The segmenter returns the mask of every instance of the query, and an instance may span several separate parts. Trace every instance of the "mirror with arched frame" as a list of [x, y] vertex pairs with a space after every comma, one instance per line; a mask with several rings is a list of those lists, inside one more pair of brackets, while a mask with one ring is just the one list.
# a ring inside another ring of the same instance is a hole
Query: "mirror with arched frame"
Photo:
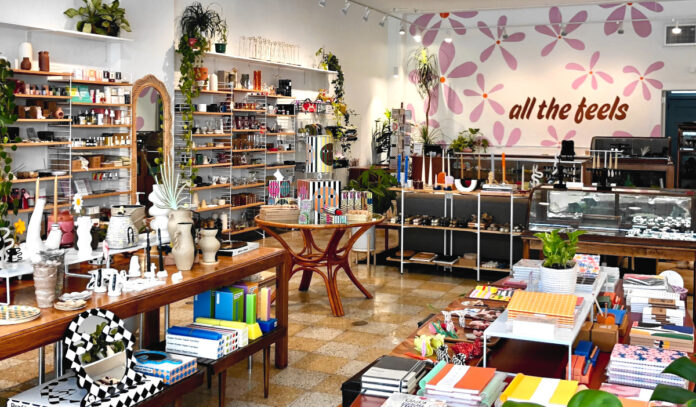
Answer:
[[132, 114], [133, 119], [132, 134], [134, 141], [133, 146], [132, 163], [135, 182], [132, 191], [132, 202], [140, 202], [146, 205], [146, 211], [151, 204], [147, 198], [156, 182], [155, 177], [158, 172], [158, 166], [165, 158], [170, 156], [170, 151], [172, 144], [172, 137], [171, 98], [164, 84], [152, 75], [148, 75], [135, 82], [133, 89]]

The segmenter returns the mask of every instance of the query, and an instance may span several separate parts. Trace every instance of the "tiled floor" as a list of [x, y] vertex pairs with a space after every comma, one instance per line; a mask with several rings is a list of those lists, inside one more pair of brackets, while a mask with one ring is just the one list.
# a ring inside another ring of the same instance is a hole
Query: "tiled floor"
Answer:
[[[444, 307], [457, 295], [464, 293], [473, 285], [474, 280], [443, 274], [411, 273], [400, 275], [396, 267], [377, 266], [369, 272], [363, 264], [353, 268], [362, 283], [374, 294], [374, 300], [367, 300], [343, 274], [338, 280], [346, 317], [337, 318], [332, 316], [322, 279], [314, 278], [308, 292], [297, 291], [300, 277], [296, 275], [290, 283], [289, 316], [289, 367], [282, 370], [271, 368], [270, 395], [268, 399], [263, 398], [261, 355], [253, 357], [253, 368], [249, 372], [246, 361], [228, 370], [226, 405], [238, 407], [255, 406], [338, 406], [341, 402], [340, 386], [344, 381], [380, 355], [387, 353], [412, 332], [418, 322], [435, 309]], [[36, 351], [0, 362], [0, 400], [36, 384]], [[217, 381], [211, 388], [201, 387], [185, 398], [183, 406], [217, 406]], [[182, 301], [171, 306], [171, 324], [190, 322], [192, 307], [190, 301]], [[291, 241], [299, 245], [302, 240], [297, 233]], [[269, 238], [264, 244], [271, 246], [279, 246]], [[384, 243], [379, 231], [378, 246]], [[52, 370], [52, 363], [48, 362], [47, 371]], [[47, 349], [47, 355], [52, 355], [52, 349]], [[390, 242], [397, 242], [395, 234]]]

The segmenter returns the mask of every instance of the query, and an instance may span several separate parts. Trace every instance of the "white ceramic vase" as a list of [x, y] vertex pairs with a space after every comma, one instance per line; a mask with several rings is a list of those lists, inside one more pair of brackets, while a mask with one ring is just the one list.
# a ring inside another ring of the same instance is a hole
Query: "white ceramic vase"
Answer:
[[176, 230], [172, 238], [172, 251], [177, 269], [180, 271], [186, 271], [191, 270], [194, 261], [195, 253], [195, 246], [191, 232], [192, 222], [182, 222], [177, 224]]
[[44, 249], [44, 244], [41, 238], [41, 226], [43, 214], [46, 202], [45, 198], [37, 198], [35, 204], [27, 229], [26, 242], [23, 252], [25, 260], [31, 260], [32, 256], [38, 253]]
[[198, 244], [201, 250], [202, 256], [201, 262], [204, 264], [214, 264], [217, 262], [216, 255], [221, 245], [216, 237], [218, 230], [216, 227], [211, 229], [201, 229], [200, 233], [201, 237]]
[[178, 209], [174, 211], [169, 211], [167, 227], [170, 239], [172, 239], [178, 228], [178, 223], [193, 223], [192, 214], [191, 210], [185, 209]]
[[60, 248], [62, 237], [62, 232], [59, 223], [55, 223], [51, 225], [51, 228], [46, 240], [45, 245], [45, 249], [50, 250], [56, 250]]
[[78, 252], [79, 256], [90, 256], [92, 253], [92, 249], [91, 245], [92, 241], [92, 236], [91, 232], [92, 222], [90, 217], [86, 216], [79, 216], [76, 221], [77, 229], [77, 236], [78, 240], [77, 242]]
[[33, 47], [31, 43], [29, 42], [21, 42], [18, 48], [18, 59], [20, 62], [24, 58], [29, 58], [30, 61], [33, 60]]
[[577, 275], [577, 268], [575, 264], [572, 268], [564, 269], [554, 269], [541, 266], [539, 277], [539, 291], [562, 294], [574, 294], [576, 285]]
[[162, 203], [157, 192], [162, 187], [158, 184], [153, 185], [153, 191], [148, 196], [149, 201], [153, 204], [148, 213], [154, 218], [150, 223], [151, 229], [155, 231], [159, 230], [162, 238], [163, 242], [169, 241], [170, 237], [167, 225], [168, 225], [170, 209], [164, 209], [157, 206], [162, 204]]

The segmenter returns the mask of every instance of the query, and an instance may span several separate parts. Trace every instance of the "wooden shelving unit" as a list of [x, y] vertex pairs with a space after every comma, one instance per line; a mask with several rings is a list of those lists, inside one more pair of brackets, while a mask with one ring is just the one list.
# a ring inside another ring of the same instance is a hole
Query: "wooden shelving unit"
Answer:
[[265, 202], [258, 202], [249, 204], [237, 206], [231, 206], [231, 210], [233, 211], [246, 209], [248, 208], [260, 206], [265, 204]]
[[212, 133], [209, 133], [205, 134], [194, 134], [191, 136], [196, 137], [228, 137], [232, 136], [232, 133], [224, 133], [216, 134]]
[[21, 119], [17, 119], [16, 123], [54, 123], [69, 124], [71, 120], [67, 119], [30, 119], [25, 118]]
[[56, 100], [69, 100], [70, 96], [47, 95], [41, 95], [21, 94], [16, 94], [14, 95], [16, 99], [35, 99]]
[[97, 199], [101, 198], [117, 196], [126, 194], [130, 194], [130, 191], [117, 191], [113, 192], [111, 192], [101, 193], [82, 196], [84, 197], [82, 198], [86, 200], [91, 199]]
[[193, 187], [192, 186], [191, 191], [201, 191], [215, 189], [230, 188], [232, 184], [228, 183], [224, 183], [226, 184], [215, 184], [207, 186]]
[[71, 173], [89, 172], [93, 172], [104, 171], [102, 172], [111, 171], [115, 171], [125, 169], [130, 169], [130, 166], [115, 166], [113, 167], [102, 167], [83, 169], [73, 169]]
[[105, 125], [72, 125], [73, 128], [131, 128], [131, 124], [119, 124], [121, 125], [113, 124], [109, 124]]
[[268, 151], [265, 153], [270, 154], [293, 154], [296, 152], [293, 150], [284, 150], [282, 151]]
[[72, 106], [78, 106], [99, 107], [123, 107], [130, 108], [132, 104], [123, 104], [101, 103], [96, 103], [76, 102], [71, 102]]
[[58, 146], [62, 146], [71, 144], [67, 141], [63, 142], [59, 141], [57, 142], [30, 142], [10, 143], [2, 144], [3, 147], [10, 147], [15, 146], [19, 148], [41, 147]]
[[233, 229], [228, 229], [222, 230], [222, 232], [220, 233], [227, 234], [230, 236], [237, 235], [253, 231], [259, 230], [259, 226], [251, 226], [253, 227], [249, 227], [242, 229], [237, 230]]
[[71, 82], [73, 84], [79, 84], [99, 86], [117, 86], [132, 87], [132, 83], [122, 82], [106, 82], [102, 81], [80, 80], [74, 79], [70, 80], [60, 79], [49, 79], [49, 82], [60, 83], [67, 83]]
[[119, 145], [117, 146], [92, 146], [76, 147], [72, 147], [73, 152], [74, 151], [91, 150], [98, 150], [119, 149], [129, 149], [132, 147], [129, 145]]
[[193, 115], [202, 116], [229, 116], [232, 115], [228, 112], [193, 112]]
[[63, 72], [41, 71], [28, 70], [18, 69], [12, 69], [12, 73], [16, 75], [22, 75], [45, 76], [64, 76], [71, 77], [72, 73]]
[[[55, 177], [46, 177], [42, 178], [31, 178], [17, 179], [13, 179], [12, 182], [13, 184], [30, 183], [35, 183], [37, 179], [41, 182], [48, 181], [53, 181], [57, 178]], [[70, 175], [66, 175], [62, 176], [58, 176], [57, 179], [60, 180], [66, 179], [70, 179], [73, 177]]]

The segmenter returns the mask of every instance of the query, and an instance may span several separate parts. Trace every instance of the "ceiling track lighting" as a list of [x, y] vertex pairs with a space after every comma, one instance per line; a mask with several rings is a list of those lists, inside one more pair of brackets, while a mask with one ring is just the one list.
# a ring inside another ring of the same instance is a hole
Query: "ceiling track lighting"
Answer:
[[561, 24], [561, 29], [560, 36], [564, 37], [567, 36], [566, 27], [564, 24]]
[[363, 21], [367, 22], [369, 18], [369, 15], [371, 10], [367, 7], [365, 7], [363, 16], [362, 17]]
[[682, 30], [680, 26], [679, 25], [678, 21], [674, 20], [672, 21], [675, 21], [675, 26], [671, 29], [672, 34], [677, 35], [681, 34]]
[[318, 3], [319, 6], [322, 7], [326, 7], [326, 0], [319, 0]]
[[509, 37], [509, 36], [507, 32], [505, 25], [502, 30], [502, 38], [503, 40], [507, 40]]
[[387, 19], [387, 17], [388, 16], [384, 15], [379, 23], [380, 26], [383, 27], [384, 27]]
[[624, 30], [623, 21], [620, 21], [618, 24], [617, 34], [623, 35], [625, 31]]
[[394, 66], [393, 71], [393, 76], [394, 78], [398, 78], [399, 74], [399, 71], [397, 66]]
[[401, 36], [405, 35], [406, 32], [405, 27], [403, 21], [400, 25], [399, 33]]
[[448, 30], [444, 39], [445, 42], [448, 43], [452, 43], [453, 39], [451, 34]]
[[344, 15], [347, 15], [348, 11], [349, 8], [351, 4], [350, 1], [346, 0], [345, 3], [344, 7], [341, 10]]
[[422, 41], [422, 37], [421, 35], [417, 33], [418, 34], [413, 35], [413, 38], [415, 42], [420, 43]]

